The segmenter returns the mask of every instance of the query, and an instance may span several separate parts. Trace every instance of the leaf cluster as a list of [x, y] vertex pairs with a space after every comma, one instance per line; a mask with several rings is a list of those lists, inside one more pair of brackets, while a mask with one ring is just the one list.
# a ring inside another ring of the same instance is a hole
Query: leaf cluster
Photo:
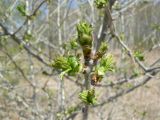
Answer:
[[102, 57], [99, 63], [96, 67], [95, 70], [96, 74], [98, 74], [98, 76], [104, 76], [105, 75], [107, 71], [113, 71], [114, 69], [114, 65], [113, 56], [109, 54], [109, 55]]
[[99, 9], [103, 8], [109, 3], [108, 0], [95, 0], [94, 2], [97, 8]]
[[62, 79], [64, 75], [64, 74], [68, 73], [67, 74], [72, 76], [75, 75], [82, 70], [82, 66], [80, 62], [79, 58], [78, 58], [74, 56], [70, 56], [64, 57], [65, 56], [60, 56], [56, 58], [55, 58], [52, 64], [51, 64], [53, 68], [55, 68], [61, 70], [61, 75], [60, 75]]
[[114, 63], [112, 55], [109, 54], [108, 56], [103, 56], [100, 60], [99, 62], [95, 67], [91, 75], [91, 84], [94, 85], [95, 85], [99, 82], [101, 82], [101, 81], [105, 75], [107, 71], [113, 71], [114, 69]]
[[97, 102], [97, 98], [95, 96], [95, 89], [89, 89], [91, 90], [86, 90], [82, 91], [79, 95], [79, 98], [85, 103], [89, 105], [95, 105]]
[[77, 24], [78, 40], [81, 46], [86, 46], [84, 45], [91, 46], [92, 44], [92, 28], [91, 24], [89, 24], [86, 22], [82, 22], [84, 21], [80, 22], [81, 23]]

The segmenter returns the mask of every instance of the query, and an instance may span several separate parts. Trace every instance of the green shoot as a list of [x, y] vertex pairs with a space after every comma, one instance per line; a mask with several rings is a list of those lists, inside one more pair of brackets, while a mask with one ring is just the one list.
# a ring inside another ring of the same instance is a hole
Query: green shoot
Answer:
[[79, 95], [79, 98], [85, 103], [89, 105], [95, 105], [97, 102], [97, 98], [95, 96], [95, 90], [93, 89], [89, 89], [91, 90], [86, 90], [82, 91]]

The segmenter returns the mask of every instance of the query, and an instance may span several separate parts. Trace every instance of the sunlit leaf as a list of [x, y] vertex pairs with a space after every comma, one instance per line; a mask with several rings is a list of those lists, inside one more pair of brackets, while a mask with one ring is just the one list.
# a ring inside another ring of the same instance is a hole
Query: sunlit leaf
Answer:
[[52, 67], [57, 69], [61, 70], [60, 78], [62, 79], [65, 74], [72, 75], [72, 76], [75, 75], [82, 70], [82, 66], [79, 60], [76, 56], [70, 56], [66, 57], [60, 56], [56, 58], [55, 58], [51, 64]]
[[81, 46], [85, 46], [86, 45], [91, 46], [92, 44], [92, 26], [86, 22], [79, 22], [81, 23], [77, 24], [78, 40], [78, 42], [79, 42]]
[[96, 79], [97, 81], [95, 82], [100, 82], [103, 78], [107, 71], [113, 71], [114, 69], [114, 65], [115, 67], [112, 55], [109, 54], [108, 56], [103, 56], [100, 60], [96, 67], [95, 66], [95, 70], [94, 74], [96, 75]]
[[99, 9], [103, 8], [108, 4], [108, 0], [95, 0], [94, 2], [97, 8]]
[[93, 105], [97, 103], [97, 98], [95, 96], [95, 90], [93, 89], [89, 89], [91, 90], [86, 90], [82, 91], [79, 95], [79, 98], [85, 103], [89, 105]]

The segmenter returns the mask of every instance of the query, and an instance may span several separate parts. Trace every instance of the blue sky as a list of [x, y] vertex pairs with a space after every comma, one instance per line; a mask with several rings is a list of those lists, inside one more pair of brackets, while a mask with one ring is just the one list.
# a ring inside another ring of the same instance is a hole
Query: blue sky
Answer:
[[81, 4], [87, 2], [87, 0], [78, 0], [80, 1], [74, 0], [69, 0], [68, 5], [69, 6], [74, 9], [77, 8], [79, 3]]

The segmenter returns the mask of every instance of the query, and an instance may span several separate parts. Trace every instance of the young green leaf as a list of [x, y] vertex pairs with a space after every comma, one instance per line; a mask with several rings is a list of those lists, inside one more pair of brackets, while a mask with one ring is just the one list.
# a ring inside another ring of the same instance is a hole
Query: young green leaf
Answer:
[[108, 0], [95, 0], [94, 2], [97, 8], [99, 9], [103, 8], [109, 3]]
[[51, 64], [52, 66], [53, 67], [57, 69], [61, 69], [59, 70], [66, 71], [64, 70], [70, 69], [70, 65], [68, 63], [68, 59], [66, 57], [60, 56], [58, 58], [57, 56]]
[[92, 26], [86, 22], [81, 22], [78, 24], [77, 25], [78, 39], [77, 39], [80, 45], [83, 46], [87, 45], [90, 46], [92, 45]]
[[55, 59], [54, 60], [52, 64], [51, 62], [52, 67], [53, 67], [57, 69], [61, 70], [61, 75], [60, 73], [61, 80], [65, 74], [72, 75], [72, 76], [75, 75], [82, 70], [82, 65], [80, 63], [79, 59], [74, 56], [62, 57], [64, 56], [60, 56]]
[[17, 6], [17, 10], [19, 11], [22, 16], [26, 16], [26, 5], [25, 4], [21, 4]]
[[80, 35], [84, 34], [91, 35], [92, 29], [92, 28], [91, 24], [90, 24], [86, 22], [81, 21], [78, 25], [77, 23], [77, 27], [78, 35], [82, 36]]
[[144, 56], [142, 52], [138, 51], [137, 50], [134, 54], [134, 56], [140, 60], [140, 61], [144, 61]]
[[105, 54], [108, 49], [108, 47], [107, 43], [103, 42], [102, 42], [100, 47], [97, 53], [98, 56], [96, 57], [100, 58]]
[[62, 80], [65, 74], [66, 74], [72, 69], [70, 68], [60, 73], [60, 79]]
[[104, 76], [107, 71], [113, 71], [114, 69], [114, 65], [113, 56], [111, 55], [106, 56], [102, 57], [102, 58], [99, 63], [96, 67], [95, 70], [98, 75], [103, 76]]
[[97, 69], [97, 74], [100, 76], [104, 76], [106, 72], [106, 71], [105, 67], [102, 66]]
[[85, 103], [89, 105], [93, 105], [97, 103], [97, 98], [95, 96], [95, 89], [89, 89], [91, 90], [86, 90], [82, 91], [79, 95], [79, 98]]
[[80, 63], [79, 59], [77, 57], [73, 56], [69, 56], [68, 59], [68, 64], [70, 65], [71, 69], [72, 70], [68, 71], [69, 76], [70, 75], [74, 75], [82, 70], [82, 65]]
[[74, 40], [74, 39], [70, 41], [70, 45], [71, 49], [77, 49], [78, 48], [78, 44], [76, 40]]

